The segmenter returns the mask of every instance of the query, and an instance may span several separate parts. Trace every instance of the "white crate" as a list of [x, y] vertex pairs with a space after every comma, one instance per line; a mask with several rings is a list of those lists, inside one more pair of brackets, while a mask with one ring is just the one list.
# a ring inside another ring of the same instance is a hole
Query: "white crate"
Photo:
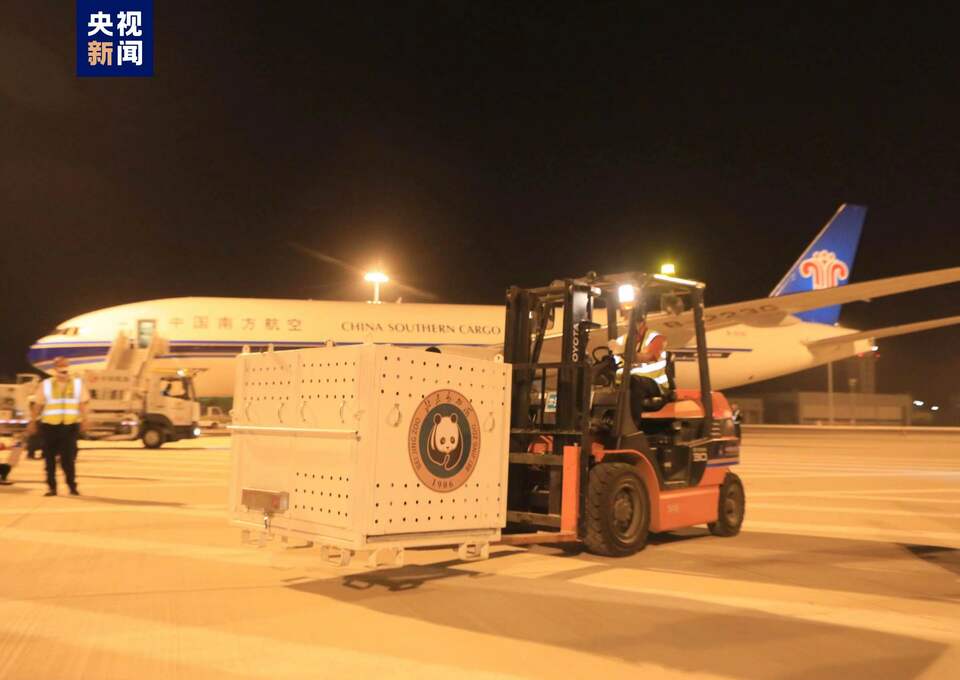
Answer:
[[510, 367], [503, 363], [399, 347], [364, 345], [239, 355], [237, 368], [232, 446], [233, 452], [230, 515], [234, 523], [320, 544], [329, 556], [331, 547], [345, 561], [355, 553], [370, 553], [374, 563], [399, 558], [405, 546], [458, 545], [463, 556], [482, 556], [505, 524], [510, 400]]

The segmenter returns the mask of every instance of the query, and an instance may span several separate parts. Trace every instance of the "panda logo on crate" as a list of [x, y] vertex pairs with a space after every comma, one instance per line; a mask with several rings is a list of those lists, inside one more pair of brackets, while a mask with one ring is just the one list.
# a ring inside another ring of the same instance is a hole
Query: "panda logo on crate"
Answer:
[[424, 398], [413, 414], [408, 435], [408, 452], [410, 461], [415, 473], [425, 487], [438, 492], [451, 492], [464, 485], [473, 473], [479, 459], [481, 435], [478, 416], [470, 401], [459, 392], [444, 389], [433, 392]]
[[463, 438], [457, 424], [460, 419], [457, 413], [452, 413], [447, 416], [443, 416], [438, 412], [433, 415], [433, 426], [428, 438], [428, 455], [434, 463], [441, 466], [446, 470], [454, 470], [462, 455]]

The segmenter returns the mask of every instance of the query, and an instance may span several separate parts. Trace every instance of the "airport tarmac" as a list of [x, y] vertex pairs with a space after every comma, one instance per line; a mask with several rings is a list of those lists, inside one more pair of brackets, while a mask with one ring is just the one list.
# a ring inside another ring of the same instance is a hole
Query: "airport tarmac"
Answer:
[[17, 484], [0, 489], [0, 678], [22, 680], [184, 678], [564, 678], [956, 678], [960, 653], [960, 435], [910, 438], [893, 433], [840, 436], [747, 432], [740, 472], [747, 488], [747, 522], [738, 538], [715, 538], [700, 528], [654, 538], [644, 552], [621, 560], [566, 553], [551, 547], [498, 548], [487, 562], [460, 563], [451, 550], [410, 551], [405, 568], [372, 571], [324, 566], [315, 550], [246, 546], [224, 518], [230, 438], [214, 437], [148, 450], [129, 444], [85, 444], [78, 462], [81, 497], [44, 497], [42, 461], [25, 460], [12, 474]]

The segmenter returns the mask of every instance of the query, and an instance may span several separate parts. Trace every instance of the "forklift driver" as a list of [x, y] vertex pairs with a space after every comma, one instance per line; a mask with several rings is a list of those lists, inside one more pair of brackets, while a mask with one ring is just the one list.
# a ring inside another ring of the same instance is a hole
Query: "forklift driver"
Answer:
[[[649, 398], [664, 396], [668, 389], [669, 381], [666, 370], [667, 366], [666, 338], [647, 326], [645, 318], [641, 317], [637, 320], [636, 335], [638, 341], [635, 364], [630, 370], [631, 388], [631, 412], [635, 421], [639, 424], [644, 401]], [[618, 379], [622, 379], [623, 362], [626, 340], [625, 333], [609, 343], [609, 347], [614, 354], [618, 356], [618, 363], [620, 367], [617, 372]]]

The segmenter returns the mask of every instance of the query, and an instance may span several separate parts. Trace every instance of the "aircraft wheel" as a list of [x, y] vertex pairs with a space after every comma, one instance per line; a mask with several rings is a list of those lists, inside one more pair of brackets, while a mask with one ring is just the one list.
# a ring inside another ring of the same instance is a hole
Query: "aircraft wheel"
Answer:
[[586, 535], [584, 541], [588, 550], [593, 553], [606, 556], [626, 556], [641, 550], [646, 543], [649, 531], [650, 515], [650, 504], [648, 492], [634, 465], [618, 462], [600, 464], [593, 467], [589, 475], [586, 509]]
[[720, 488], [718, 506], [718, 518], [716, 522], [709, 523], [708, 527], [711, 533], [717, 536], [730, 537], [738, 534], [743, 523], [745, 512], [745, 492], [740, 478], [735, 473], [728, 473], [725, 478]]
[[148, 426], [144, 431], [141, 438], [145, 447], [151, 449], [159, 448], [164, 443], [165, 439], [163, 431], [159, 428], [155, 426]]

